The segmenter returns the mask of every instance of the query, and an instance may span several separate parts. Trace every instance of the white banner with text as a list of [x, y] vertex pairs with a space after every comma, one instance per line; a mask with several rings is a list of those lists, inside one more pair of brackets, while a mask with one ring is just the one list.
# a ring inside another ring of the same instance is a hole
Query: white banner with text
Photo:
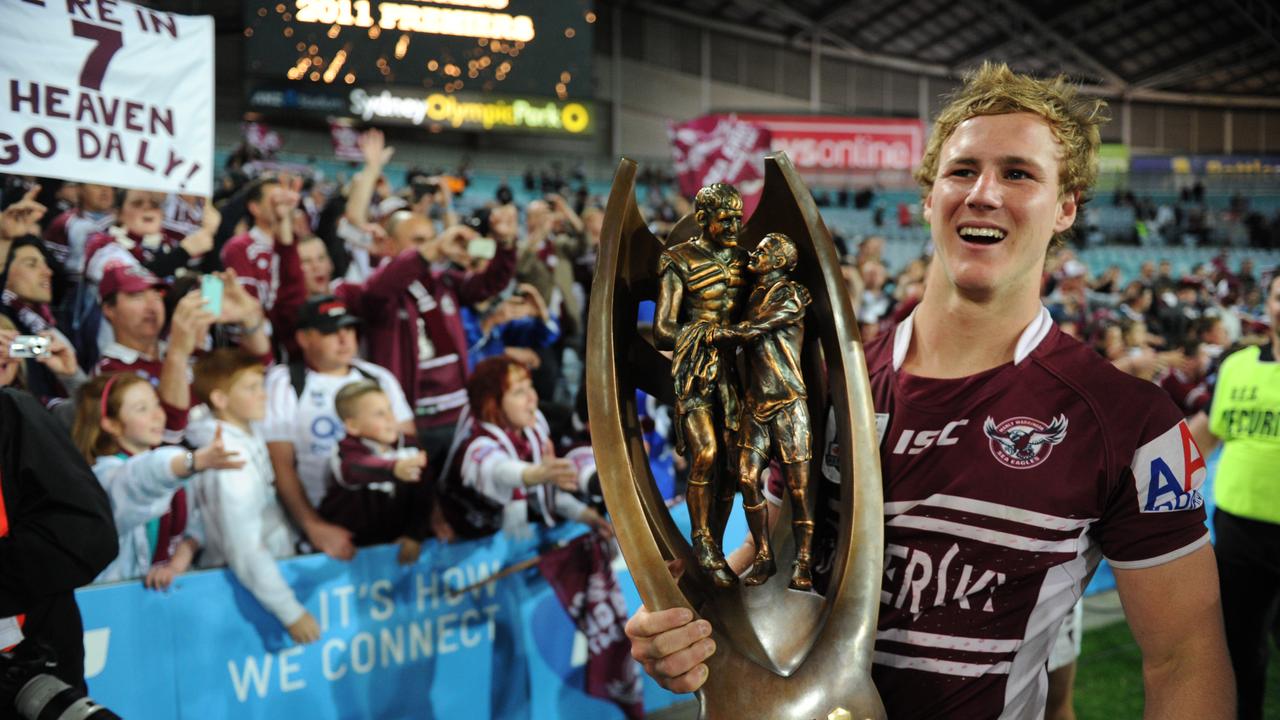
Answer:
[[0, 172], [111, 184], [115, 186], [209, 196], [213, 185], [214, 24], [211, 17], [176, 15], [115, 0], [4, 0], [4, 21], [0, 26]]

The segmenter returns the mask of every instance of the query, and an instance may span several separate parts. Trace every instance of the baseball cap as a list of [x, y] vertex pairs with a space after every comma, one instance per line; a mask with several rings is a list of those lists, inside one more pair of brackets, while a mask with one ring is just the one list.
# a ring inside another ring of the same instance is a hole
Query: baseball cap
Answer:
[[319, 295], [310, 297], [301, 308], [297, 325], [297, 329], [315, 329], [325, 334], [337, 332], [341, 328], [354, 326], [360, 324], [360, 320], [349, 312], [345, 304], [332, 295]]
[[106, 268], [98, 288], [100, 299], [104, 300], [120, 292], [131, 293], [141, 292], [153, 288], [167, 288], [166, 283], [143, 266], [123, 263], [113, 263]]

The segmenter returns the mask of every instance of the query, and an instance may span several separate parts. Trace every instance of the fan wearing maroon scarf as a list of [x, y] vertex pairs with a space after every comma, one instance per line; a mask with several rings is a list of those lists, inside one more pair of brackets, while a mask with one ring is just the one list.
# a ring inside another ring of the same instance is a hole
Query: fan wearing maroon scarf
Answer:
[[580, 469], [570, 460], [556, 457], [544, 419], [538, 409], [538, 396], [526, 367], [501, 355], [479, 363], [466, 387], [473, 416], [460, 426], [440, 502], [450, 526], [462, 538], [480, 537], [501, 530], [515, 537], [528, 536], [532, 524], [556, 525], [568, 520], [577, 520], [612, 538], [611, 524], [576, 496], [585, 490], [591, 471]]
[[210, 204], [204, 205], [201, 225], [184, 237], [167, 234], [163, 226], [166, 195], [162, 193], [130, 189], [119, 194], [117, 206], [119, 225], [89, 237], [84, 250], [84, 275], [91, 283], [100, 283], [107, 268], [116, 263], [138, 264], [160, 277], [172, 277], [178, 270], [197, 266], [203, 257], [213, 249], [214, 234], [221, 220], [219, 212]]
[[119, 540], [119, 556], [96, 578], [96, 583], [144, 578], [147, 588], [167, 589], [176, 575], [188, 570], [204, 534], [197, 509], [185, 489], [188, 480], [199, 471], [210, 469], [236, 469], [245, 465], [236, 455], [225, 450], [220, 433], [205, 447], [191, 452], [181, 447], [161, 446], [166, 417], [155, 392], [147, 381], [128, 372], [95, 377], [81, 389], [72, 434], [77, 448], [90, 464], [109, 497]]

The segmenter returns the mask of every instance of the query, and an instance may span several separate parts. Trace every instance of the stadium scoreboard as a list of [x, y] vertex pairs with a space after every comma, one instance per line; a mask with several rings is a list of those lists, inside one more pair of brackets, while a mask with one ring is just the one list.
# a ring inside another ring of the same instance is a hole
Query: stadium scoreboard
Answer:
[[244, 5], [246, 88], [251, 109], [297, 111], [396, 124], [421, 124], [432, 129], [507, 130], [575, 135], [592, 131], [591, 58], [595, 17], [591, 0], [251, 0]]

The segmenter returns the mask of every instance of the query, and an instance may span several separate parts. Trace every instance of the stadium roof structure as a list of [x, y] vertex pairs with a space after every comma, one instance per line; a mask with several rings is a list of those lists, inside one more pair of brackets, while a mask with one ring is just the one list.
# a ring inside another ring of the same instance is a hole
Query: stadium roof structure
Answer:
[[[1063, 72], [1097, 95], [1141, 101], [1280, 108], [1280, 6], [1273, 0], [910, 0], [595, 0], [595, 4], [650, 13], [702, 28], [861, 63], [942, 78], [957, 78], [986, 59], [1005, 61], [1018, 70], [1043, 76]], [[242, 32], [242, 3], [222, 0], [134, 0], [164, 10], [214, 16], [219, 35]]]
[[1100, 0], [700, 0], [597, 0], [598, 4], [635, 9], [717, 31], [772, 42], [871, 65], [953, 79], [987, 59], [1005, 61], [1018, 70], [1039, 75], [1065, 73], [1097, 94], [1141, 101], [1214, 104], [1241, 107], [1280, 107], [1280, 7], [1270, 0]]

